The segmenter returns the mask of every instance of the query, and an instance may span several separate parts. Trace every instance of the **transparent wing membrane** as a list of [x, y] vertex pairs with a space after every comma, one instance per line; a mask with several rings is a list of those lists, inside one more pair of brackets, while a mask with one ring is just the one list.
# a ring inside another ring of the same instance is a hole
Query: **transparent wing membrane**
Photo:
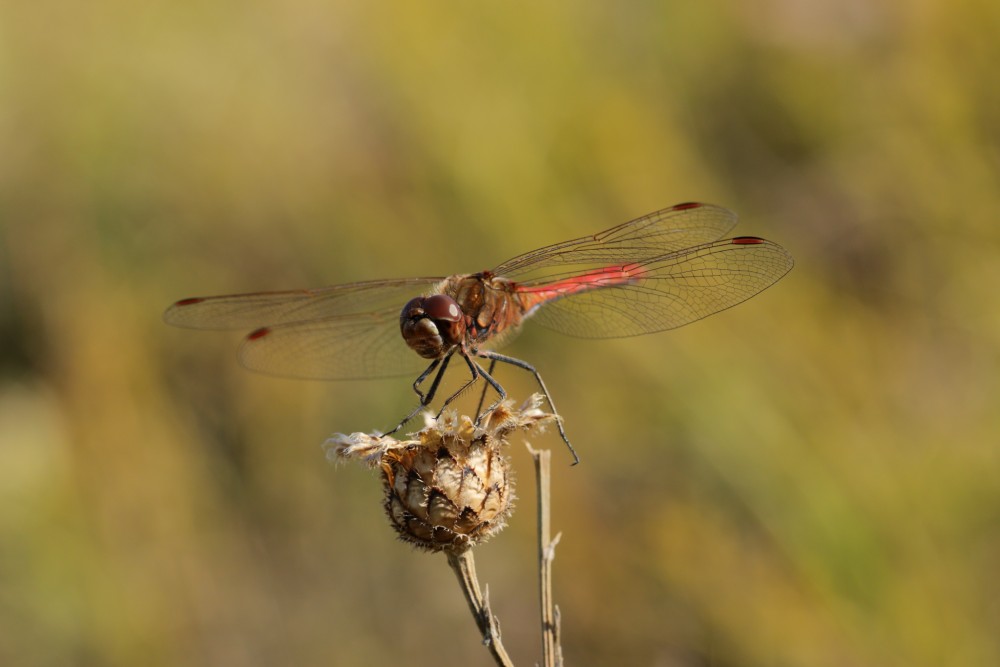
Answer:
[[396, 305], [398, 311], [407, 300], [429, 290], [443, 278], [411, 278], [407, 279], [369, 281], [338, 285], [323, 288], [190, 298], [181, 300], [170, 306], [164, 314], [164, 320], [169, 324], [181, 327], [201, 329], [248, 329], [291, 322], [314, 320], [361, 312], [375, 311]]
[[[736, 225], [736, 215], [727, 209], [706, 204], [688, 203], [661, 210], [593, 235], [551, 245], [515, 257], [495, 268], [492, 275], [514, 281], [518, 302], [536, 324], [573, 336], [597, 338], [638, 335], [679, 327], [742, 302], [779, 280], [794, 264], [789, 254], [776, 244], [751, 236], [719, 241]], [[240, 360], [247, 368], [272, 375], [324, 379], [375, 378], [418, 372], [429, 363], [407, 347], [400, 334], [399, 317], [403, 305], [412, 297], [441, 290], [444, 278], [416, 278], [361, 282], [315, 289], [191, 298], [174, 303], [164, 314], [165, 321], [176, 326], [204, 329], [253, 329], [240, 348]], [[498, 346], [500, 336], [482, 342], [484, 348]], [[516, 320], [505, 337], [516, 334]]]
[[785, 250], [776, 244], [756, 238], [754, 243], [736, 243], [732, 240], [718, 241], [629, 265], [629, 276], [625, 282], [584, 289], [562, 296], [557, 288], [551, 291], [551, 300], [544, 302], [532, 316], [531, 321], [547, 328], [572, 336], [588, 338], [603, 338], [639, 335], [677, 328], [743, 302], [773, 284], [792, 268], [793, 260]]

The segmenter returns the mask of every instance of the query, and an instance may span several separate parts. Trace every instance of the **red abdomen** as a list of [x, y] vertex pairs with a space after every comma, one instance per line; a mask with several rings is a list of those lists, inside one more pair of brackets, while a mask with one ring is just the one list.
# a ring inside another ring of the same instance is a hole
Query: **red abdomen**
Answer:
[[606, 267], [586, 272], [579, 275], [550, 283], [538, 285], [518, 285], [515, 289], [524, 314], [528, 314], [548, 302], [587, 290], [633, 283], [642, 278], [646, 272], [639, 263], [628, 264]]

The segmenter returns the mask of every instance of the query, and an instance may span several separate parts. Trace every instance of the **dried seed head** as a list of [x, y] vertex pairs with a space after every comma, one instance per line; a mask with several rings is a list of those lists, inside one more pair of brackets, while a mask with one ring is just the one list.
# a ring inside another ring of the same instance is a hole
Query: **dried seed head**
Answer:
[[469, 417], [446, 414], [441, 419], [425, 416], [425, 427], [410, 440], [398, 441], [390, 437], [356, 433], [349, 436], [338, 434], [328, 441], [328, 457], [360, 459], [381, 469], [385, 494], [385, 508], [392, 524], [403, 540], [427, 550], [461, 552], [485, 540], [503, 529], [512, 509], [513, 489], [509, 462], [501, 450], [511, 432], [543, 426], [559, 417], [540, 411], [541, 397], [536, 395], [515, 411], [510, 401], [503, 403], [483, 418], [481, 426], [477, 428]]

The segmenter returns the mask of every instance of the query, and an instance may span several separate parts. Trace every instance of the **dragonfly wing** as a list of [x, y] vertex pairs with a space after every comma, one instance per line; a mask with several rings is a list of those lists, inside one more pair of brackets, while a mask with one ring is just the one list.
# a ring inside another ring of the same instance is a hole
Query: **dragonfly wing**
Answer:
[[566, 276], [610, 265], [638, 262], [720, 239], [734, 227], [737, 221], [736, 214], [725, 208], [708, 204], [686, 203], [658, 211], [614, 227], [603, 232], [556, 244], [521, 255], [505, 262], [493, 270], [494, 274], [518, 281], [554, 281]]
[[240, 361], [248, 369], [271, 375], [307, 379], [363, 379], [395, 376], [418, 372], [429, 364], [405, 344], [399, 329], [399, 308], [391, 307], [380, 311], [345, 315], [265, 327], [248, 335], [240, 348]]
[[181, 327], [201, 329], [250, 329], [263, 326], [307, 321], [360, 312], [375, 311], [395, 306], [396, 316], [409, 299], [429, 290], [443, 278], [412, 278], [406, 279], [369, 281], [312, 289], [189, 298], [176, 302], [164, 312], [164, 320], [169, 324]]
[[606, 338], [646, 334], [680, 327], [743, 302], [773, 284], [793, 267], [793, 259], [780, 245], [753, 237], [742, 237], [702, 245], [654, 258], [628, 267], [631, 277], [627, 282], [575, 291], [543, 303], [532, 313], [532, 321], [544, 327], [569, 335], [586, 338]]

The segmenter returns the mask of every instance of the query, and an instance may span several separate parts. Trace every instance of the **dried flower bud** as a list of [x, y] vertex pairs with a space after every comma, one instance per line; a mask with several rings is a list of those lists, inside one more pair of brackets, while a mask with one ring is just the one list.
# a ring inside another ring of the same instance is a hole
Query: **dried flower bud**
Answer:
[[385, 508], [392, 524], [403, 540], [427, 550], [462, 552], [502, 530], [512, 509], [513, 489], [509, 461], [501, 451], [508, 435], [515, 431], [541, 427], [559, 417], [540, 411], [541, 397], [536, 394], [517, 410], [512, 409], [512, 402], [506, 401], [483, 418], [481, 426], [477, 428], [469, 417], [446, 414], [440, 420], [427, 415], [425, 427], [410, 440], [399, 441], [391, 437], [356, 433], [349, 436], [339, 434], [327, 441], [328, 457], [355, 458], [380, 468], [386, 494]]

